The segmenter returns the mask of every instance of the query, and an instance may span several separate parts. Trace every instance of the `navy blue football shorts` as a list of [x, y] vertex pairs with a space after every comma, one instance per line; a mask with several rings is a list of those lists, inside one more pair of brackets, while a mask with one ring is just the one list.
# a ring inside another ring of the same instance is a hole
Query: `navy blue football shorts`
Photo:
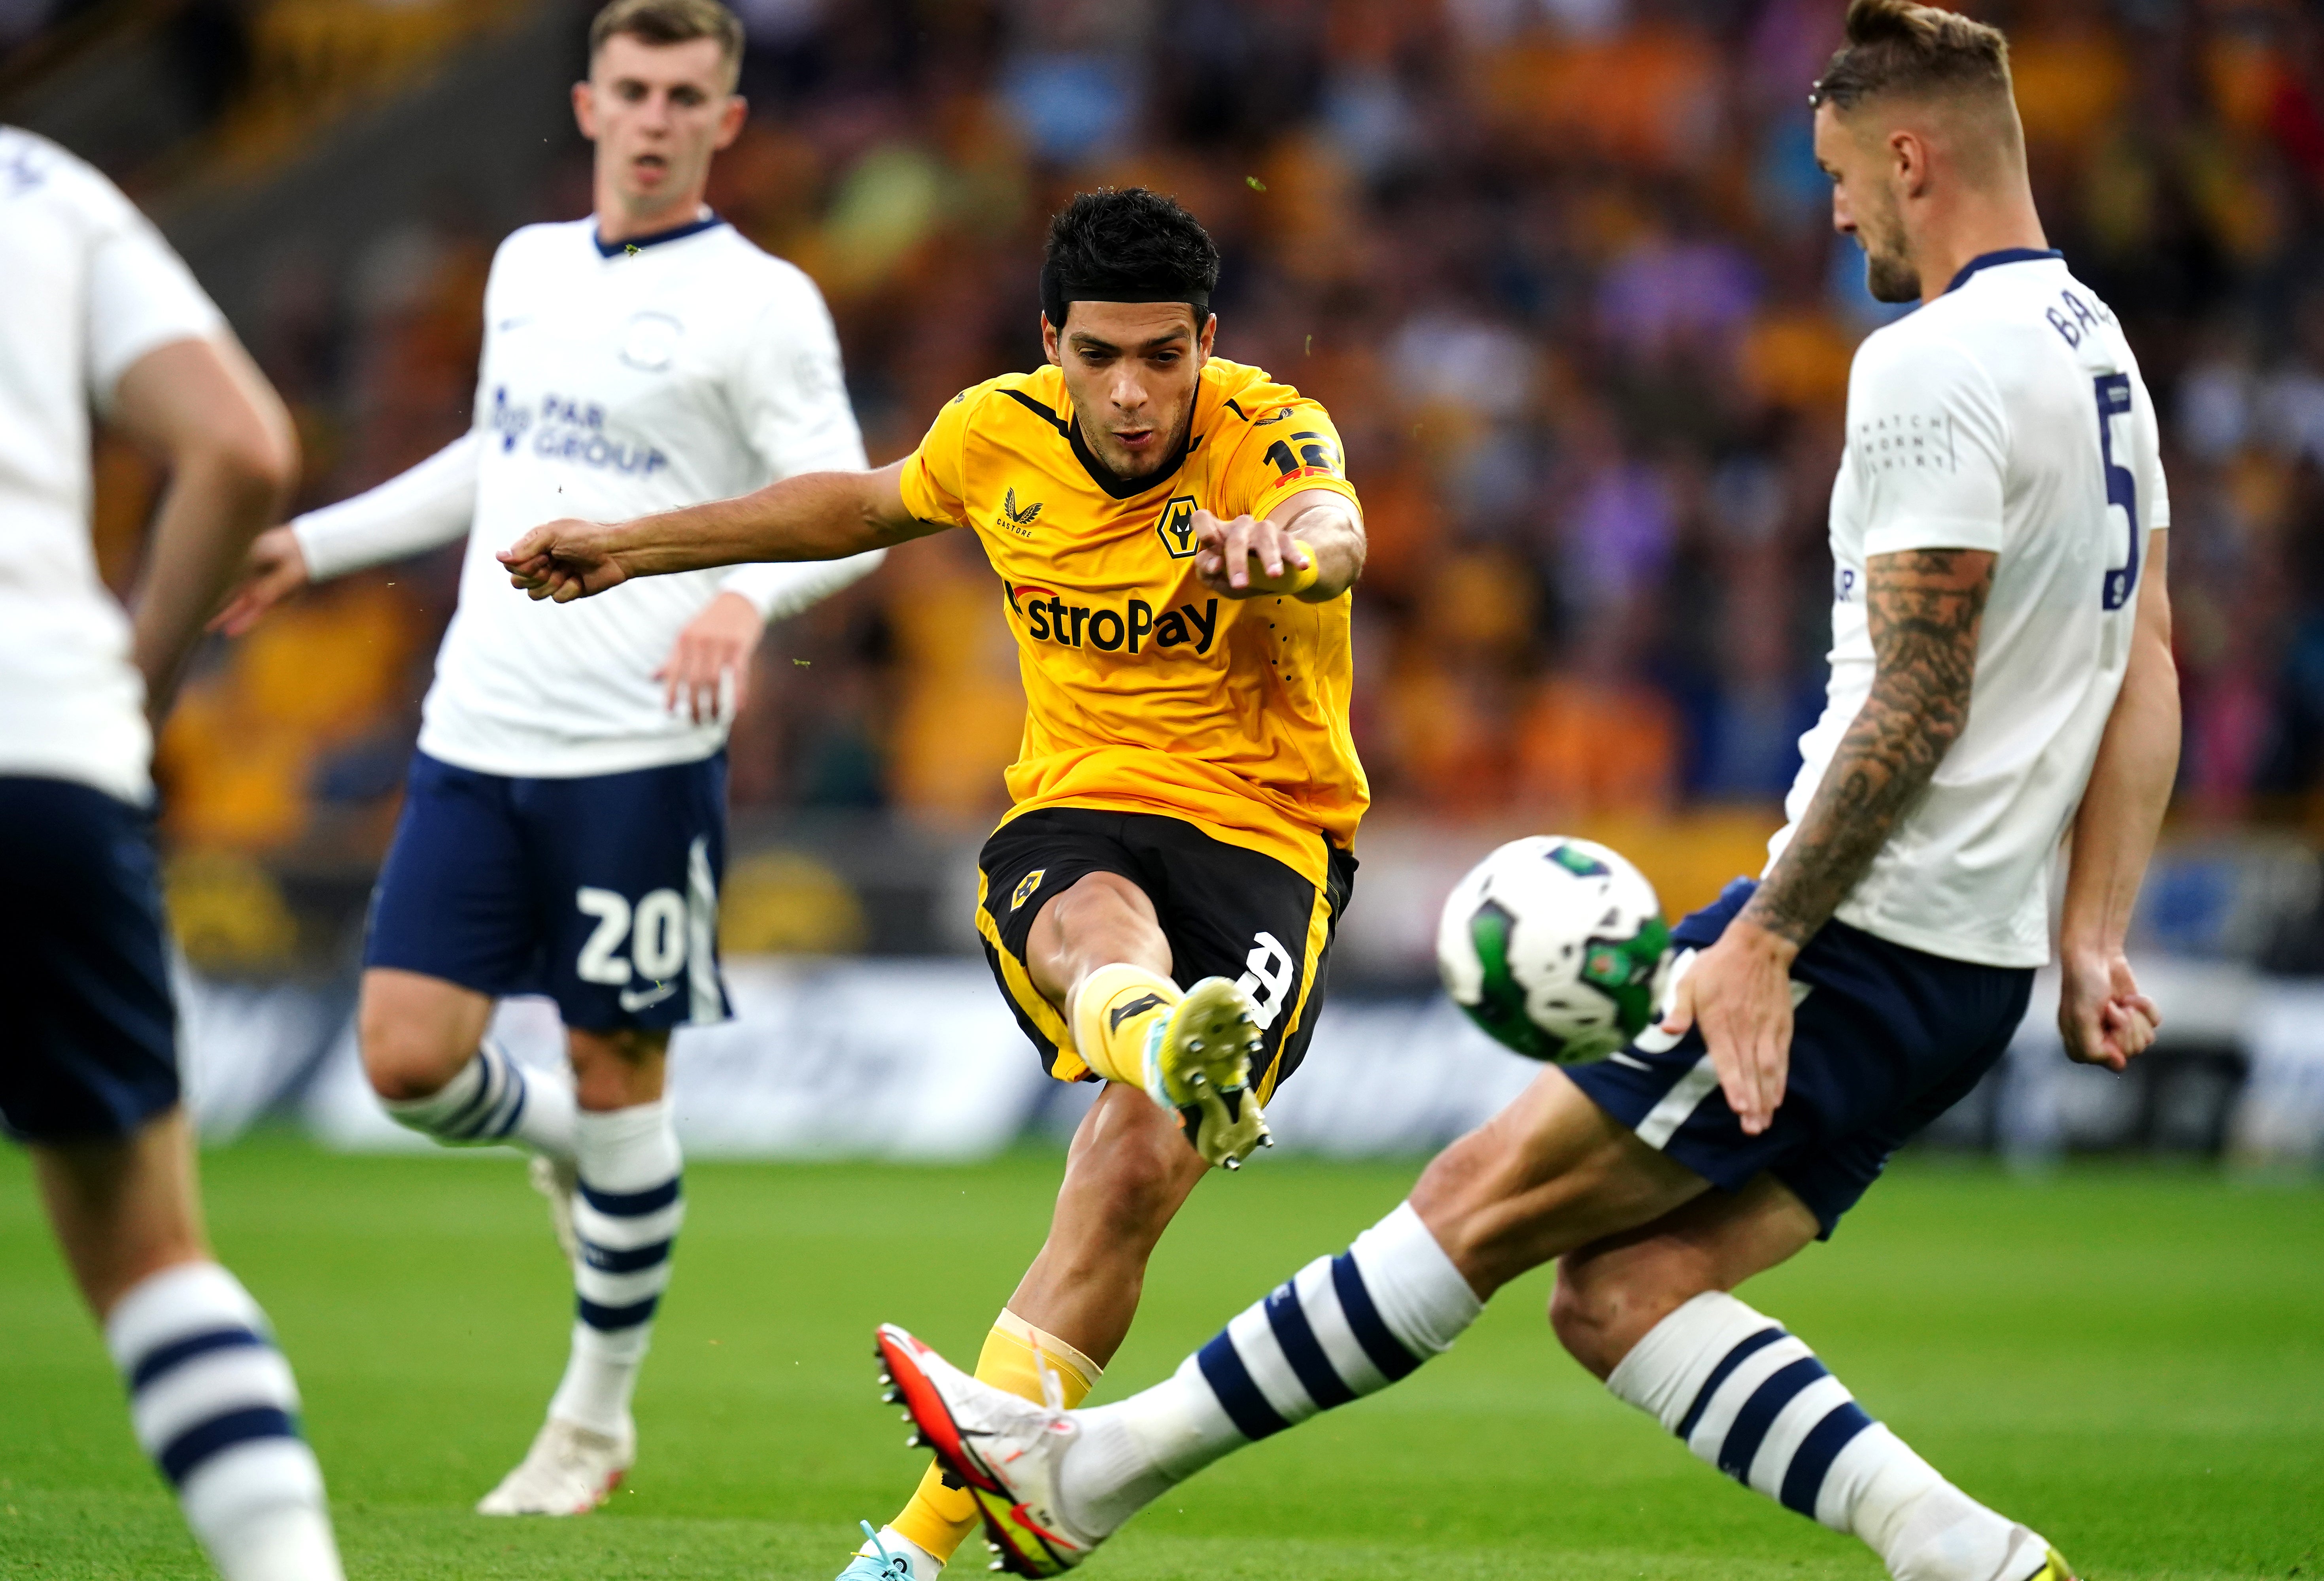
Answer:
[[581, 1030], [656, 1029], [724, 1019], [730, 1013], [716, 956], [717, 908], [725, 844], [725, 759], [723, 752], [693, 762], [602, 776], [519, 778], [475, 772], [415, 752], [397, 829], [372, 898], [364, 965], [419, 972], [497, 997], [537, 992], [555, 999], [566, 1025]]
[[[1958, 961], [1890, 942], [1834, 919], [1821, 928], [1794, 961], [1791, 975], [1808, 990], [1796, 1007], [1786, 1092], [1767, 1132], [1747, 1136], [1723, 1095], [1700, 1032], [1692, 1030], [1667, 1052], [1638, 1045], [1565, 1071], [1591, 1098], [1648, 1144], [1725, 1191], [1737, 1191], [1763, 1172], [1773, 1172], [1816, 1215], [1823, 1239], [1877, 1178], [1893, 1151], [1963, 1098], [2004, 1054], [2027, 1007], [2034, 971]], [[1756, 882], [1738, 878], [1713, 904], [1684, 918], [1673, 932], [1674, 947], [1702, 949], [1715, 942], [1756, 891]]]
[[13, 1136], [36, 1143], [126, 1137], [180, 1101], [174, 1003], [170, 987], [151, 813], [88, 786], [55, 779], [0, 777], [0, 951], [18, 988], [0, 1019], [0, 1119]]

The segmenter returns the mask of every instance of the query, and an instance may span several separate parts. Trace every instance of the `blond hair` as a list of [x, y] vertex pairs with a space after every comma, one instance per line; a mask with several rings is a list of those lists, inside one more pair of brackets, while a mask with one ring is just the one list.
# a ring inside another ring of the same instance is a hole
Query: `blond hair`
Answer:
[[1909, 0], [1850, 0], [1845, 21], [1845, 44], [1832, 57], [1811, 94], [1811, 104], [1849, 112], [1867, 99], [1891, 96], [1916, 97], [1996, 95], [2006, 102], [2013, 97], [2006, 37], [1997, 29], [1947, 10]]
[[667, 46], [707, 37], [718, 41], [731, 86], [739, 74], [744, 41], [743, 27], [736, 14], [717, 0], [612, 0], [596, 14], [589, 31], [589, 54], [592, 61], [611, 37], [628, 35], [650, 45]]

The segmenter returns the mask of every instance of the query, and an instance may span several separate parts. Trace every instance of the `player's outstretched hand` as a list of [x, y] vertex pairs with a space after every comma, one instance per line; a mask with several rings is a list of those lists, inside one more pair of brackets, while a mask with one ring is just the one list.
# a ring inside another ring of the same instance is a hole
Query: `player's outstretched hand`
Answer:
[[550, 599], [561, 603], [598, 593], [626, 580], [626, 574], [615, 559], [610, 541], [616, 526], [566, 519], [535, 527], [497, 556], [509, 572], [512, 584], [536, 601]]
[[248, 547], [239, 576], [223, 608], [208, 621], [208, 630], [233, 638], [247, 633], [276, 603], [309, 584], [309, 569], [296, 535], [289, 526], [277, 526], [260, 534]]
[[1765, 1133], [1785, 1096], [1795, 1001], [1789, 970], [1797, 948], [1773, 933], [1738, 918], [1676, 979], [1661, 1025], [1665, 1034], [1679, 1034], [1699, 1025], [1727, 1101], [1748, 1135]]
[[666, 684], [666, 707], [674, 713], [685, 711], [696, 724], [736, 716], [745, 697], [752, 659], [765, 625], [757, 607], [742, 594], [721, 592], [681, 630], [665, 664], [654, 675]]
[[1221, 596], [1237, 600], [1290, 593], [1302, 584], [1302, 574], [1313, 568], [1313, 555], [1274, 521], [1245, 515], [1223, 523], [1212, 511], [1197, 510], [1190, 522], [1197, 549], [1195, 569], [1198, 579]]
[[2140, 992], [2126, 957], [2119, 951], [2061, 951], [2061, 991], [2058, 1023], [2068, 1057], [2080, 1063], [2100, 1065], [2118, 1072], [2153, 1044], [2163, 1017], [2153, 1000]]

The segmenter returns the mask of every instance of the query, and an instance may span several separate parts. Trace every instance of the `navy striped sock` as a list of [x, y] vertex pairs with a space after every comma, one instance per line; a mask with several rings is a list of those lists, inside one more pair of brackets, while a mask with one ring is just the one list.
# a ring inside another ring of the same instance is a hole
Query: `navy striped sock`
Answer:
[[1064, 1463], [1062, 1489], [1075, 1524], [1094, 1536], [1109, 1532], [1160, 1492], [1243, 1445], [1385, 1388], [1445, 1350], [1480, 1312], [1482, 1304], [1407, 1202], [1358, 1239], [1349, 1252], [1318, 1260], [1231, 1321], [1226, 1328], [1183, 1363], [1172, 1378], [1120, 1404], [1075, 1413], [1082, 1439]]
[[531, 1080], [522, 1066], [489, 1038], [483, 1042], [472, 1060], [440, 1091], [420, 1099], [384, 1101], [383, 1108], [399, 1123], [447, 1144], [479, 1144], [509, 1140], [517, 1133], [531, 1100]]
[[107, 1347], [129, 1389], [133, 1420], [139, 1443], [177, 1491], [189, 1521], [229, 1581], [263, 1581], [301, 1575], [329, 1581], [338, 1575], [318, 1466], [299, 1430], [299, 1396], [290, 1367], [274, 1346], [263, 1312], [230, 1273], [214, 1263], [180, 1264], [147, 1278], [116, 1302], [106, 1321]]
[[672, 1247], [684, 1214], [678, 1151], [666, 1100], [619, 1110], [579, 1115], [576, 1130], [577, 1196], [573, 1220], [582, 1255], [575, 1269], [576, 1298], [572, 1358], [549, 1414], [610, 1435], [622, 1431], [638, 1369], [649, 1346], [651, 1323], [670, 1276]]
[[1853, 1484], [1831, 1476], [1836, 1464], [1875, 1424], [1803, 1343], [1730, 1295], [1711, 1292], [1698, 1296], [1665, 1318], [1631, 1349], [1607, 1381], [1611, 1393], [1655, 1415], [1700, 1458], [1803, 1514], [1815, 1519], [1828, 1482], [1840, 1493]]
[[2045, 1549], [2038, 1537], [1963, 1495], [1885, 1426], [1874, 1420], [1803, 1343], [1731, 1295], [1707, 1291], [1669, 1314], [1632, 1348], [1607, 1381], [1612, 1393], [1654, 1415], [1697, 1456], [1738, 1482], [1824, 1525], [1859, 1536], [1879, 1553], [1894, 1576], [1914, 1581], [2011, 1581], [2038, 1567]]

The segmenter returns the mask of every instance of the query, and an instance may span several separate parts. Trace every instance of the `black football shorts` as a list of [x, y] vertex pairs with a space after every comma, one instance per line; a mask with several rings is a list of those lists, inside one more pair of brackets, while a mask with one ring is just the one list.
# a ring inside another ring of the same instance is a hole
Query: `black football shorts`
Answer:
[[991, 966], [1014, 1014], [1050, 1074], [1065, 1081], [1096, 1079], [1076, 1052], [1061, 1013], [1035, 988], [1024, 962], [1028, 933], [1043, 905], [1092, 871], [1116, 874], [1137, 885], [1151, 899], [1172, 952], [1172, 977], [1183, 988], [1213, 975], [1240, 981], [1258, 1005], [1265, 1039], [1252, 1072], [1252, 1087], [1263, 1105], [1304, 1057], [1323, 996], [1332, 939], [1350, 897], [1357, 863], [1351, 853], [1329, 847], [1327, 880], [1322, 890], [1275, 858], [1216, 840], [1188, 823], [1166, 815], [1056, 807], [1027, 812], [997, 829], [982, 849], [978, 926]]

